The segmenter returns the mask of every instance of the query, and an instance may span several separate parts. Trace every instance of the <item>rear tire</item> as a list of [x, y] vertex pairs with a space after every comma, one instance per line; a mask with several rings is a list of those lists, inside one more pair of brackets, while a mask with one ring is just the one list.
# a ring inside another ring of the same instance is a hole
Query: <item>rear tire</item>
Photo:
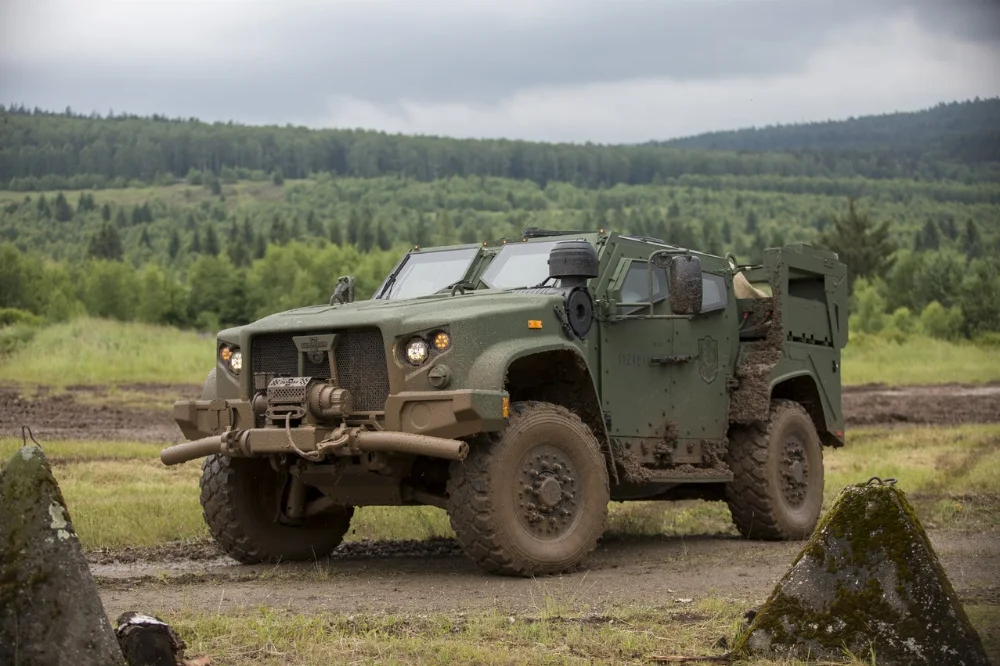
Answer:
[[733, 428], [730, 432], [728, 462], [735, 479], [726, 486], [726, 497], [734, 523], [741, 534], [748, 538], [772, 540], [800, 540], [810, 537], [817, 523], [822, 509], [824, 481], [822, 446], [811, 418], [800, 404], [787, 400], [774, 400], [771, 405], [769, 421], [748, 426]]
[[268, 562], [313, 560], [328, 556], [341, 542], [348, 529], [354, 507], [335, 507], [327, 512], [303, 519], [301, 524], [289, 525], [278, 522], [281, 500], [287, 476], [275, 471], [266, 458], [235, 458], [215, 454], [207, 457], [203, 463], [200, 497], [205, 521], [213, 537], [227, 555], [245, 564]]
[[499, 434], [485, 435], [473, 444], [466, 459], [452, 464], [448, 484], [448, 511], [453, 529], [465, 552], [485, 571], [504, 575], [525, 576], [555, 574], [575, 569], [595, 546], [604, 529], [610, 495], [606, 463], [595, 436], [579, 418], [563, 407], [542, 402], [519, 402], [511, 405], [511, 416], [505, 429]]

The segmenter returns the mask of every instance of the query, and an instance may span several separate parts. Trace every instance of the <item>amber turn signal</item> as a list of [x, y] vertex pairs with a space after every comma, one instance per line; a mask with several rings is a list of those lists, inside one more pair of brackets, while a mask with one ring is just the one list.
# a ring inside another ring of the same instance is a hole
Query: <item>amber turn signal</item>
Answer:
[[435, 334], [433, 338], [433, 344], [436, 350], [443, 352], [450, 348], [451, 343], [450, 336], [445, 331], [440, 331]]

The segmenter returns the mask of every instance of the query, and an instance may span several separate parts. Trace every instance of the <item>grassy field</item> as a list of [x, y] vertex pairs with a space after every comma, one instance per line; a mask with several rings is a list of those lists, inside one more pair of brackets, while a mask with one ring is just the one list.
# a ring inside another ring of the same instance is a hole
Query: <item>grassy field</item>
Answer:
[[927, 384], [952, 382], [977, 383], [1000, 380], [1000, 348], [978, 346], [971, 343], [955, 343], [923, 337], [912, 337], [904, 342], [899, 343], [875, 336], [866, 336], [862, 339], [854, 340], [843, 350], [843, 381], [845, 385], [876, 383], [891, 385]]
[[[864, 481], [873, 476], [897, 478], [899, 487], [909, 494], [922, 520], [930, 526], [975, 529], [1000, 523], [1000, 425], [968, 425], [950, 428], [860, 429], [849, 432], [845, 448], [825, 451], [826, 485], [825, 504], [828, 508], [843, 486]], [[207, 538], [198, 497], [199, 463], [193, 462], [173, 467], [163, 466], [158, 459], [158, 446], [125, 443], [55, 442], [43, 444], [63, 491], [82, 544], [89, 549], [155, 545], [172, 541]], [[688, 501], [675, 503], [637, 502], [612, 504], [608, 534], [647, 535], [735, 534], [725, 503]], [[431, 507], [363, 507], [356, 512], [347, 540], [378, 539], [422, 539], [453, 535], [445, 511]], [[0, 439], [0, 455], [5, 461], [20, 445], [20, 439]], [[122, 497], [129, 497], [130, 511], [119, 511]]]
[[42, 384], [54, 386], [81, 384], [172, 383], [201, 383], [213, 365], [214, 351], [214, 336], [158, 326], [81, 317], [73, 321], [40, 329], [28, 343], [8, 358], [0, 358], [0, 381], [23, 384]]
[[[596, 616], [567, 612], [550, 604], [542, 605], [534, 615], [508, 614], [502, 608], [490, 613], [421, 616], [316, 614], [306, 615], [271, 609], [253, 609], [239, 615], [203, 614], [175, 614], [170, 620], [187, 642], [189, 655], [211, 654], [227, 665], [294, 664], [305, 666], [318, 666], [333, 663], [430, 664], [474, 663], [479, 664], [649, 664], [653, 655], [720, 655], [722, 648], [708, 648], [725, 636], [730, 645], [738, 634], [747, 601], [717, 595], [672, 608], [629, 608]], [[1000, 609], [994, 605], [966, 604], [965, 609], [975, 627], [1000, 625]], [[845, 653], [843, 661], [834, 663], [856, 666], [873, 663], [870, 655]], [[756, 666], [795, 666], [806, 663], [795, 660], [752, 660]], [[813, 666], [830, 662], [810, 661]]]
[[[7, 358], [0, 357], [0, 382], [62, 386], [78, 384], [183, 383], [200, 384], [212, 366], [214, 334], [199, 334], [165, 327], [88, 318], [40, 329], [29, 342]], [[843, 380], [846, 385], [877, 383], [893, 385], [963, 382], [979, 383], [1000, 380], [1000, 348], [914, 337], [900, 343], [877, 337], [866, 336], [847, 346], [843, 355]]]

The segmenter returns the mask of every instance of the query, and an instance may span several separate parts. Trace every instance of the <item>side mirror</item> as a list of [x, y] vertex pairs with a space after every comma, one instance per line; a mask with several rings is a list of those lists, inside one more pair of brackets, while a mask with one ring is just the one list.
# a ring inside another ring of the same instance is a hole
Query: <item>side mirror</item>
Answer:
[[341, 276], [338, 280], [330, 300], [330, 305], [350, 303], [354, 301], [354, 294], [355, 280], [353, 276]]
[[690, 254], [671, 257], [668, 268], [668, 285], [671, 310], [674, 314], [683, 315], [693, 315], [700, 314], [703, 296], [702, 272], [699, 258]]

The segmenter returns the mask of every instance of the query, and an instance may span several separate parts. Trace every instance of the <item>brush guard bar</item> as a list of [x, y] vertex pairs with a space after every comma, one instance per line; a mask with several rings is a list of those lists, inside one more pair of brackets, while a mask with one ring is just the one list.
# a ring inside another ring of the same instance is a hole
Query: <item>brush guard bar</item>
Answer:
[[459, 440], [402, 432], [369, 430], [359, 427], [322, 428], [311, 426], [301, 426], [296, 428], [261, 428], [245, 430], [230, 430], [220, 434], [182, 443], [166, 448], [161, 453], [160, 458], [164, 465], [174, 465], [215, 454], [238, 457], [278, 454], [293, 454], [314, 460], [330, 456], [348, 456], [371, 452], [380, 452], [423, 456], [459, 461], [464, 460], [468, 452], [468, 443]]

